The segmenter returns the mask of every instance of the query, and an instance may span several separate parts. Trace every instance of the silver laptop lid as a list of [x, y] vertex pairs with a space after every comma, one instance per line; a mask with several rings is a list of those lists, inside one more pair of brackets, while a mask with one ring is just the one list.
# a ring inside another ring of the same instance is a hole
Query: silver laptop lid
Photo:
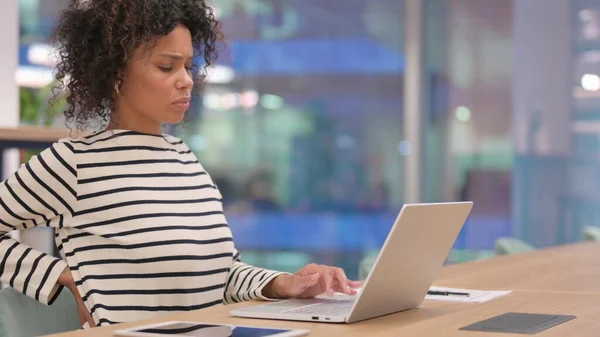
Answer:
[[451, 203], [419, 204], [405, 204], [391, 229], [375, 263], [364, 284], [346, 321], [350, 323], [417, 307], [421, 304], [427, 292], [443, 264], [468, 216], [473, 206], [473, 202], [455, 202]]

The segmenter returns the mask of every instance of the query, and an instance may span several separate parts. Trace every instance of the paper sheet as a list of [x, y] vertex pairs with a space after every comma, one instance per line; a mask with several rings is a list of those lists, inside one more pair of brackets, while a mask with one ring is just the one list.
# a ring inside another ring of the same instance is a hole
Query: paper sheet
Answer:
[[454, 302], [479, 303], [486, 302], [499, 297], [505, 296], [511, 293], [511, 290], [505, 291], [496, 291], [478, 290], [466, 289], [452, 288], [432, 286], [429, 291], [443, 291], [463, 293], [468, 293], [470, 296], [436, 295], [426, 295], [425, 300], [449, 301]]
[[[426, 295], [425, 299], [429, 300], [456, 302], [473, 303], [482, 303], [510, 294], [512, 290], [502, 291], [497, 291], [479, 290], [455, 288], [432, 286], [429, 291], [444, 291], [462, 293], [468, 293], [470, 296], [442, 295]], [[340, 293], [335, 293], [333, 298], [340, 299], [355, 298], [355, 296], [351, 296]], [[328, 298], [328, 295], [321, 295], [317, 298]], [[358, 288], [357, 290], [359, 293], [362, 289]]]

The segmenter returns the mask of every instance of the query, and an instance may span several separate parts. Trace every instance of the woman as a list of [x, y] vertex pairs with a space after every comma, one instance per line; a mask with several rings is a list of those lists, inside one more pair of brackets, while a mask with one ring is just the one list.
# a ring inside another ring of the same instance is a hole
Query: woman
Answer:
[[[60, 59], [56, 75], [68, 93], [67, 120], [79, 129], [101, 125], [105, 131], [80, 139], [63, 139], [24, 165], [0, 187], [0, 281], [45, 304], [50, 304], [65, 286], [76, 298], [82, 326], [104, 325], [143, 319], [168, 312], [199, 309], [215, 305], [249, 300], [315, 296], [322, 293], [332, 295], [334, 291], [353, 294], [358, 283], [347, 280], [342, 269], [312, 264], [291, 275], [242, 264], [223, 213], [220, 193], [187, 145], [177, 138], [161, 134], [161, 124], [179, 124], [188, 108], [194, 85], [192, 59], [198, 52], [208, 67], [217, 57], [216, 43], [219, 37], [219, 25], [207, 3], [202, 0], [72, 0], [69, 7], [62, 15], [55, 32]], [[63, 261], [36, 251], [9, 238], [8, 231], [28, 229], [34, 226], [55, 227], [56, 241]]]

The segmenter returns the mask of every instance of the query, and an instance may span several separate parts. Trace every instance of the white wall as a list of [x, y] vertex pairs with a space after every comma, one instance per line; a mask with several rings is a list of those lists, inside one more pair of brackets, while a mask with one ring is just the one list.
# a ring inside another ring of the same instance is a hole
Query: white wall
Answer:
[[[13, 127], [18, 125], [19, 121], [18, 106], [19, 102], [18, 97], [18, 90], [15, 80], [15, 74], [18, 63], [18, 45], [19, 41], [18, 26], [18, 0], [9, 0], [3, 3], [4, 10], [0, 12], [0, 46], [2, 46], [2, 52], [0, 52], [0, 127]], [[12, 172], [18, 167], [18, 152], [15, 150], [4, 151], [2, 163], [5, 174]], [[14, 233], [13, 237], [18, 238], [18, 233]], [[7, 177], [0, 177], [0, 181], [5, 179]]]
[[18, 0], [5, 0], [3, 3], [3, 9], [0, 13], [0, 46], [2, 46], [2, 52], [0, 52], [0, 127], [12, 127], [17, 126], [19, 122], [18, 103], [18, 89], [15, 82], [15, 74], [18, 64], [19, 29], [18, 20]]
[[[18, 0], [9, 0], [4, 6], [4, 10], [0, 12], [0, 44], [3, 49], [0, 55], [0, 127], [13, 127], [19, 125], [19, 108], [18, 89], [15, 82], [15, 74], [18, 64], [18, 48], [19, 42], [18, 19]], [[18, 154], [16, 150], [4, 151], [3, 158], [3, 171], [6, 175], [14, 171], [18, 166]], [[7, 177], [0, 177], [1, 180]]]
[[[19, 93], [15, 78], [15, 74], [18, 66], [19, 32], [19, 13], [18, 0], [3, 0], [3, 9], [0, 13], [0, 45], [3, 49], [0, 53], [0, 127], [17, 127], [19, 124]], [[14, 233], [13, 237], [18, 239], [20, 235], [21, 241], [39, 250], [49, 253], [53, 253], [53, 233], [46, 228], [37, 228], [34, 230], [30, 230], [20, 233]], [[19, 165], [19, 154], [17, 149], [4, 151], [3, 158], [3, 172], [8, 176], [18, 169]], [[4, 176], [0, 180], [3, 180], [8, 177]]]

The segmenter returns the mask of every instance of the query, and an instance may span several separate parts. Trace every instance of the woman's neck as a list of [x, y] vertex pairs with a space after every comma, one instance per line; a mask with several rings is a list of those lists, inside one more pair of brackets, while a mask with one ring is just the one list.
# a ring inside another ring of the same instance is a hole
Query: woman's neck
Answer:
[[130, 111], [119, 110], [119, 111], [111, 116], [111, 120], [106, 130], [113, 130], [118, 129], [135, 131], [141, 133], [147, 134], [162, 135], [162, 125], [158, 122], [148, 118], [142, 114], [137, 113]]

